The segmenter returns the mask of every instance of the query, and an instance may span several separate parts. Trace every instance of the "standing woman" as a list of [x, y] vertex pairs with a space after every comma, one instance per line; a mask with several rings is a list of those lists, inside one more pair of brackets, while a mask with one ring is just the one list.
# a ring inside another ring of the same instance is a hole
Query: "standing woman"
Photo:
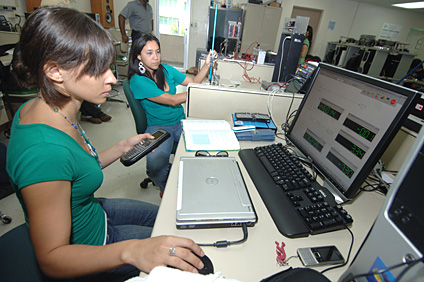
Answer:
[[16, 193], [22, 206], [37, 260], [42, 271], [48, 276], [56, 278], [66, 278], [85, 277], [86, 281], [107, 281], [115, 279], [124, 280], [138, 275], [139, 270], [149, 273], [156, 265], [167, 265], [193, 272], [204, 265], [191, 251], [202, 256], [204, 252], [192, 240], [168, 236], [149, 238], [157, 213], [157, 206], [135, 200], [95, 198], [94, 193], [100, 186], [103, 180], [102, 168], [109, 165], [142, 140], [154, 138], [149, 134], [142, 134], [127, 139], [98, 154], [77, 121], [77, 115], [83, 100], [96, 104], [103, 104], [116, 81], [110, 69], [115, 57], [114, 48], [107, 32], [83, 13], [65, 7], [51, 6], [37, 9], [24, 24], [19, 43], [18, 63], [13, 67], [20, 83], [29, 88], [40, 88], [39, 97], [29, 101], [20, 107], [14, 116], [7, 156], [7, 170]]
[[309, 25], [308, 25], [304, 41], [302, 47], [300, 56], [299, 60], [298, 65], [302, 65], [305, 61], [305, 59], [309, 51], [313, 36], [313, 28]]
[[[130, 82], [130, 88], [135, 98], [140, 101], [146, 113], [148, 127], [145, 131], [151, 134], [160, 128], [166, 129], [172, 136], [147, 156], [147, 173], [155, 185], [159, 187], [161, 191], [161, 197], [165, 187], [169, 172], [169, 159], [174, 142], [178, 142], [182, 131], [181, 120], [185, 118], [184, 110], [181, 104], [186, 102], [187, 92], [177, 93], [176, 86], [181, 85], [187, 86], [190, 83], [201, 83], [208, 73], [211, 59], [211, 53], [208, 55], [202, 68], [194, 78], [185, 75], [169, 65], [161, 64], [161, 53], [159, 40], [155, 36], [148, 34], [144, 34], [133, 39], [130, 55], [128, 78]], [[212, 56], [217, 56], [215, 51]]]

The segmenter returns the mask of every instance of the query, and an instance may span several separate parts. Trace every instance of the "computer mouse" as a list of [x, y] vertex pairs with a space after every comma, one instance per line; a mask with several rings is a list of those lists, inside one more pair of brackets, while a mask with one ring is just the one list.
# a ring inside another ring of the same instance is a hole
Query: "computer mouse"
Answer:
[[201, 274], [206, 275], [212, 273], [214, 273], [214, 270], [213, 265], [209, 257], [205, 255], [203, 257], [196, 255], [198, 254], [192, 253], [194, 254], [203, 262], [204, 266], [202, 269], [198, 269], [198, 272]]

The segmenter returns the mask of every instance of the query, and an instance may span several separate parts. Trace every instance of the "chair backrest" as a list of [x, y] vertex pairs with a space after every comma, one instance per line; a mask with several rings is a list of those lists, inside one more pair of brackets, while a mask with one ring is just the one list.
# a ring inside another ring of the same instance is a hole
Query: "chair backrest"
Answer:
[[35, 281], [40, 282], [51, 281], [51, 279], [47, 278], [41, 271], [37, 262], [30, 238], [29, 231], [25, 223], [16, 227], [0, 237], [0, 255], [1, 277], [1, 281]]
[[145, 111], [139, 100], [135, 99], [135, 98], [130, 88], [128, 79], [126, 79], [123, 83], [123, 87], [125, 95], [130, 106], [131, 111], [135, 122], [136, 128], [137, 133], [140, 134], [144, 133], [147, 127], [147, 120], [146, 116]]

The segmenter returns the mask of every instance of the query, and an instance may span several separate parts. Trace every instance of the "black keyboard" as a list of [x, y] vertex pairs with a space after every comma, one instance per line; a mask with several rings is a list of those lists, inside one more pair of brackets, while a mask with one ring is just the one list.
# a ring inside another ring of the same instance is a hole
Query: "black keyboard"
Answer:
[[352, 224], [353, 220], [343, 207], [336, 202], [333, 195], [328, 190], [317, 183], [312, 176], [303, 166], [295, 155], [291, 153], [280, 143], [271, 145], [258, 147], [254, 149], [245, 149], [240, 151], [239, 155], [277, 227], [280, 232], [287, 237], [306, 237], [312, 234], [318, 234], [342, 229]]

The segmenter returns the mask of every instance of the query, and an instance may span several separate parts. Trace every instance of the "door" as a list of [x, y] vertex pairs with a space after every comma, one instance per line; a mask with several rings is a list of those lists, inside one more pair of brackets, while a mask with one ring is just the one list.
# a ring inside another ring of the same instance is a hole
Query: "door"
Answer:
[[[308, 17], [310, 18], [309, 23], [309, 24], [313, 29], [313, 34], [316, 36], [318, 33], [318, 29], [317, 31], [320, 22], [322, 10], [311, 9], [299, 7], [294, 6], [293, 8], [291, 17], [296, 19], [296, 16], [301, 16]], [[311, 41], [310, 46], [309, 53], [312, 54], [311, 51], [313, 48], [314, 38], [312, 38], [312, 43]]]
[[158, 4], [158, 10], [157, 15], [161, 46], [161, 50], [162, 62], [187, 71], [188, 59], [188, 37], [190, 17], [190, 0], [157, 0]]

